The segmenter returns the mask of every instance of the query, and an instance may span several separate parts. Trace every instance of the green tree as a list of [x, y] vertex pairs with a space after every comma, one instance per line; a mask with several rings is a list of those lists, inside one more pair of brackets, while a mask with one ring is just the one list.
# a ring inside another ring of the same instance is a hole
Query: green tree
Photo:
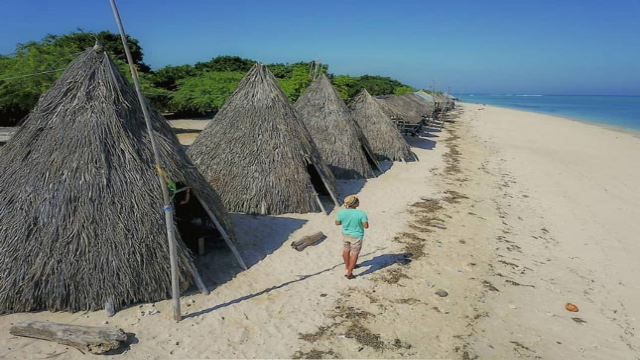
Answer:
[[194, 77], [200, 73], [200, 72], [190, 65], [186, 65], [174, 66], [170, 65], [155, 71], [150, 74], [149, 79], [155, 87], [161, 88], [166, 90], [173, 91], [177, 89], [177, 82], [187, 78]]
[[241, 72], [207, 72], [199, 76], [182, 79], [177, 82], [179, 88], [174, 92], [169, 104], [174, 111], [182, 112], [205, 113], [209, 111], [218, 110], [233, 92], [245, 74]]
[[346, 75], [341, 75], [331, 79], [333, 85], [340, 95], [343, 100], [348, 100], [355, 96], [361, 89], [356, 88], [356, 84], [358, 83], [358, 77], [353, 77]]
[[[14, 53], [0, 57], [0, 80], [0, 97], [0, 126], [12, 126], [25, 116], [35, 105], [40, 95], [48, 89], [57, 80], [63, 68], [83, 51], [93, 46], [98, 41], [124, 70], [124, 52], [119, 35], [106, 32], [94, 33], [79, 31], [64, 35], [48, 35], [38, 42], [32, 41], [22, 44], [18, 44]], [[140, 72], [148, 71], [149, 67], [142, 61], [142, 50], [136, 39], [128, 38], [134, 61]]]
[[393, 93], [396, 95], [404, 95], [402, 94], [412, 93], [416, 91], [413, 87], [405, 85], [403, 85], [395, 88]]
[[230, 72], [240, 72], [245, 73], [249, 71], [256, 61], [249, 59], [242, 58], [237, 56], [218, 56], [207, 62], [199, 62], [194, 65], [195, 69], [201, 71]]
[[289, 100], [294, 103], [298, 98], [306, 89], [311, 83], [312, 79], [306, 67], [302, 65], [296, 66], [291, 66], [291, 73], [290, 77], [282, 79], [278, 79], [279, 84]]
[[[302, 93], [306, 90], [313, 80], [313, 72], [315, 68], [314, 62], [298, 62], [293, 64], [272, 64], [267, 66], [278, 80], [279, 84], [290, 101], [295, 102]], [[328, 65], [322, 64], [318, 67], [316, 76], [323, 73], [326, 74], [328, 71]]]

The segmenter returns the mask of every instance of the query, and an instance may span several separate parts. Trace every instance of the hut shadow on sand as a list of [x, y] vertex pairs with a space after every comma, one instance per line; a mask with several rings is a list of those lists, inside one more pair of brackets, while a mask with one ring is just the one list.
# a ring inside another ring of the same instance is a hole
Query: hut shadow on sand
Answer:
[[[236, 245], [248, 268], [256, 264], [282, 246], [293, 232], [302, 227], [308, 220], [285, 217], [267, 216], [256, 216], [240, 214], [231, 214], [239, 241]], [[243, 270], [238, 265], [232, 253], [226, 250], [224, 242], [207, 242], [204, 255], [196, 258], [196, 263], [205, 284], [210, 291], [230, 280]], [[196, 292], [195, 288], [191, 289]]]
[[421, 135], [431, 137], [436, 137], [440, 135], [434, 134], [431, 133], [441, 133], [441, 128], [432, 127], [426, 126], [428, 127], [424, 127]]
[[422, 149], [431, 150], [433, 150], [436, 146], [436, 141], [430, 139], [423, 135], [418, 135], [420, 136], [410, 137], [406, 137], [406, 139], [410, 146]]
[[345, 197], [351, 194], [357, 194], [362, 190], [366, 183], [366, 179], [357, 179], [355, 180], [338, 180], [337, 183], [339, 194], [341, 195], [340, 198], [341, 200]]
[[[344, 263], [341, 262], [325, 269], [316, 272], [311, 274], [299, 275], [297, 279], [292, 280], [249, 294], [237, 298], [224, 303], [219, 304], [207, 309], [192, 313], [184, 316], [184, 318], [193, 318], [207, 314], [222, 308], [243, 302], [243, 301], [252, 299], [271, 292], [308, 279], [324, 273], [329, 272], [344, 266]], [[390, 256], [398, 258], [403, 256], [407, 259], [412, 255], [410, 254], [396, 254], [395, 255], [383, 255], [368, 261], [375, 261], [380, 264], [388, 264], [383, 266], [378, 266], [376, 270], [398, 262], [396, 261], [389, 263]], [[368, 253], [360, 255], [364, 257], [385, 249], [384, 247], [380, 247]], [[375, 260], [381, 258], [388, 259], [384, 261]], [[408, 259], [404, 264], [409, 263]], [[369, 271], [373, 272], [374, 270]]]

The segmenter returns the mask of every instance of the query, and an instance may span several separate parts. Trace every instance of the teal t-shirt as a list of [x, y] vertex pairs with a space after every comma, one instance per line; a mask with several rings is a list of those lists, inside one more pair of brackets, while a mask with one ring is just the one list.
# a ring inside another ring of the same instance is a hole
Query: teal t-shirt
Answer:
[[352, 236], [358, 239], [362, 239], [364, 236], [364, 227], [361, 223], [368, 222], [368, 218], [365, 212], [357, 209], [342, 209], [337, 212], [336, 220], [341, 222], [342, 228], [342, 233], [348, 235]]

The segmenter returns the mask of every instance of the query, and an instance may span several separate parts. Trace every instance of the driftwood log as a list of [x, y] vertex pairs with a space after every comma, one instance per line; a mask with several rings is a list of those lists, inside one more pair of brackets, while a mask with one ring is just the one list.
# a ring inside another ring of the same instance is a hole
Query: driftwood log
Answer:
[[313, 245], [317, 243], [325, 238], [325, 236], [322, 232], [318, 232], [313, 234], [305, 236], [298, 240], [291, 243], [292, 248], [296, 249], [297, 251], [301, 251], [305, 249], [307, 247]]
[[48, 322], [36, 321], [19, 321], [10, 328], [10, 333], [13, 335], [34, 338], [51, 341], [74, 347], [83, 352], [88, 352], [94, 354], [102, 354], [109, 351], [117, 349], [128, 339], [123, 330], [113, 327], [100, 327], [69, 325]]

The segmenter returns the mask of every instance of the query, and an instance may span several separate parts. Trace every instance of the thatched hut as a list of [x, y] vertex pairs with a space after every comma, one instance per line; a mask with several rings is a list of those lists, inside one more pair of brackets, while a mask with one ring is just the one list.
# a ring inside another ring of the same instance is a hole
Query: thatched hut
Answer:
[[408, 93], [400, 96], [409, 101], [414, 107], [415, 111], [421, 114], [422, 117], [432, 117], [434, 108], [433, 103], [429, 102], [423, 98], [414, 93]]
[[294, 106], [318, 147], [320, 154], [326, 161], [336, 177], [340, 179], [354, 179], [375, 177], [373, 167], [379, 169], [379, 165], [371, 148], [361, 129], [352, 117], [346, 105], [325, 75], [321, 74], [300, 97]]
[[424, 91], [420, 90], [413, 93], [415, 94], [425, 100], [425, 101], [433, 106], [433, 105], [435, 102], [434, 97], [430, 94]]
[[257, 214], [304, 213], [323, 210], [319, 199], [318, 193], [332, 196], [337, 206], [335, 179], [319, 154], [311, 137], [270, 71], [261, 64], [256, 64], [245, 76], [214, 118], [196, 139], [187, 152], [208, 181], [215, 185], [221, 194], [223, 202], [230, 211]]
[[388, 116], [381, 110], [379, 105], [366, 89], [362, 89], [358, 95], [354, 97], [348, 106], [354, 119], [359, 125], [372, 148], [373, 152], [380, 158], [395, 161], [411, 161], [416, 160], [415, 154], [411, 151], [410, 147], [397, 130], [396, 126], [392, 122]]
[[401, 120], [407, 123], [414, 124], [418, 124], [422, 119], [423, 115], [421, 111], [417, 110], [412, 102], [408, 98], [396, 95], [384, 95], [376, 97], [376, 100], [379, 104], [382, 111], [393, 120]]
[[[171, 292], [170, 261], [160, 184], [142, 110], [134, 89], [109, 57], [98, 49], [89, 49], [70, 63], [56, 83], [43, 95], [20, 129], [0, 151], [0, 267], [0, 313], [27, 311], [39, 309], [79, 311], [101, 309], [108, 301], [117, 308], [138, 302], [151, 302], [167, 298]], [[150, 109], [155, 135], [162, 160], [161, 169], [171, 181], [191, 189], [189, 208], [211, 213], [211, 221], [219, 223], [218, 231], [233, 234], [230, 220], [215, 191], [195, 169], [164, 118], [157, 112]], [[196, 271], [189, 249], [177, 231], [179, 278], [183, 288], [193, 281]], [[177, 208], [176, 221], [194, 214]]]

